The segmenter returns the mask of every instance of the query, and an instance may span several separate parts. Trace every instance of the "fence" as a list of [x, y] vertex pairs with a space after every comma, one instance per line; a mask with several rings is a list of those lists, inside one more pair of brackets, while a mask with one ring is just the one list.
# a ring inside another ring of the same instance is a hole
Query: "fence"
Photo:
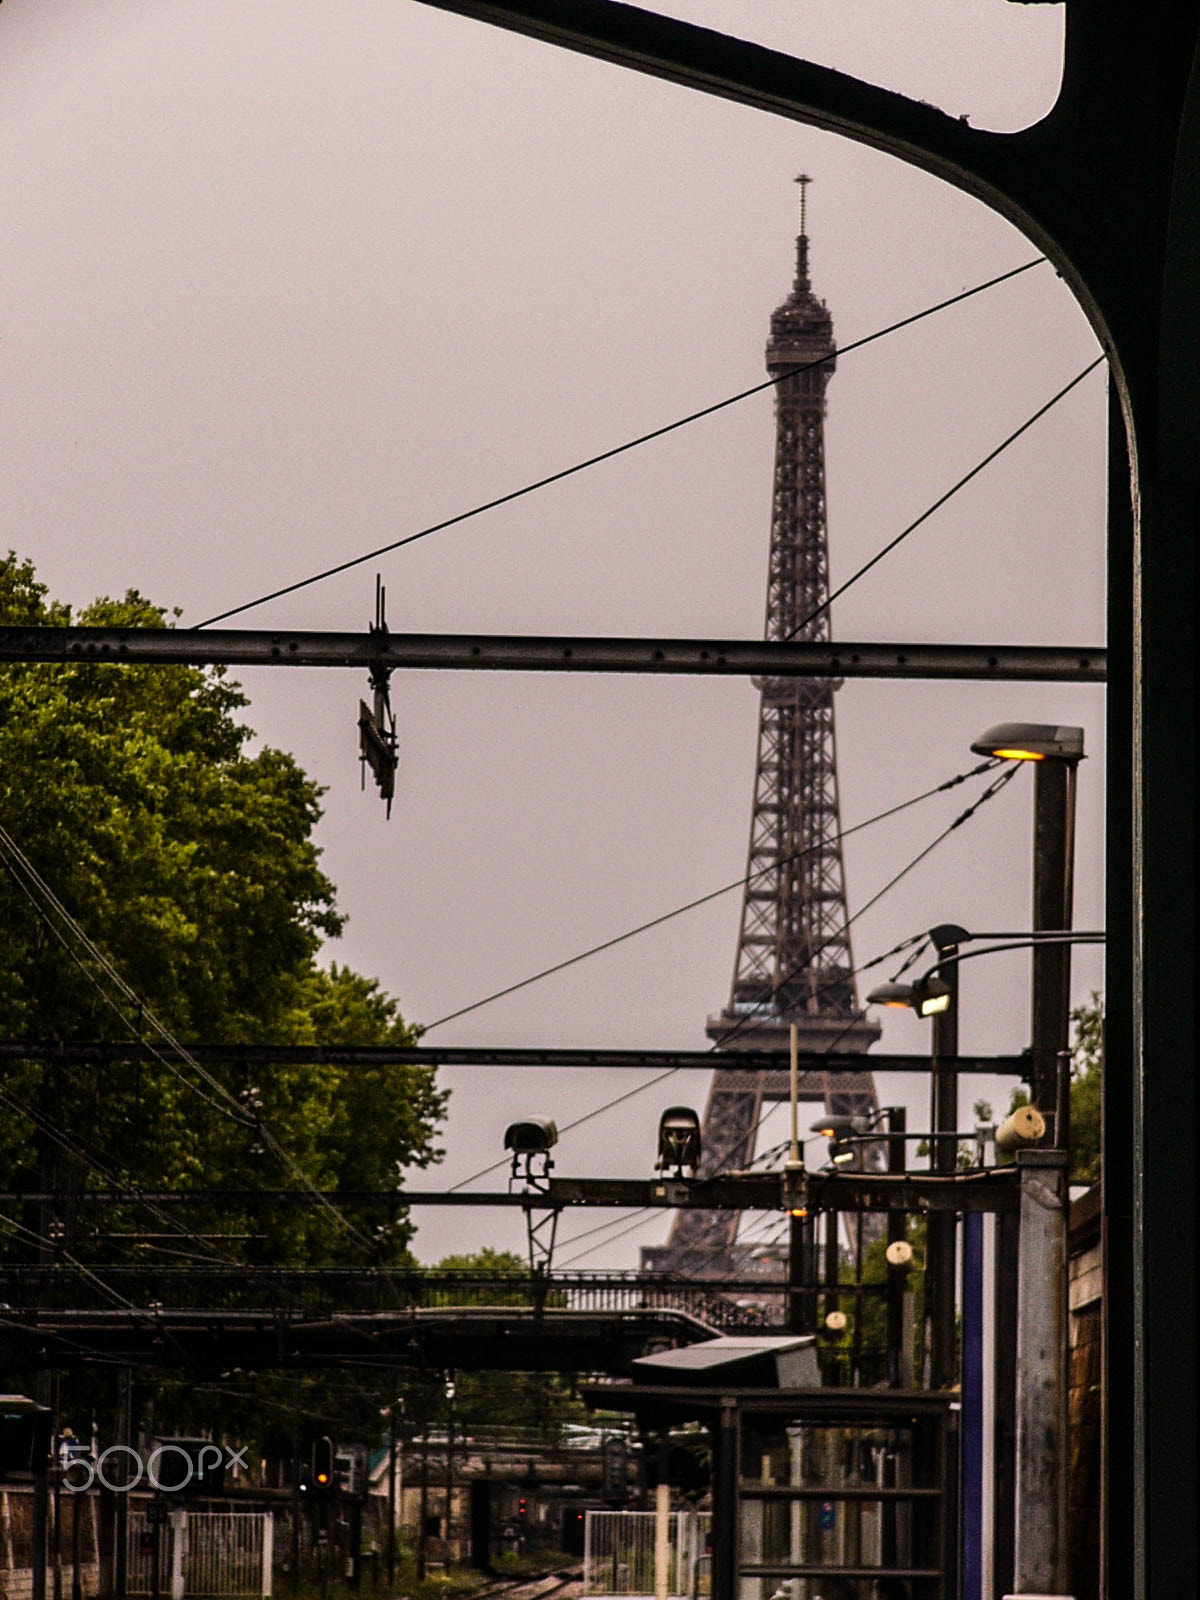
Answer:
[[[655, 1592], [655, 1512], [590, 1511], [586, 1512], [583, 1593], [589, 1596], [653, 1596]], [[680, 1600], [689, 1600], [706, 1586], [698, 1580], [711, 1520], [710, 1513], [676, 1512], [669, 1515], [669, 1556], [668, 1593]]]
[[130, 1505], [127, 1526], [127, 1594], [151, 1595], [155, 1535], [158, 1539], [160, 1593], [177, 1600], [195, 1596], [204, 1600], [255, 1600], [272, 1595], [273, 1521], [272, 1512], [174, 1512], [168, 1525], [150, 1526], [144, 1505]]

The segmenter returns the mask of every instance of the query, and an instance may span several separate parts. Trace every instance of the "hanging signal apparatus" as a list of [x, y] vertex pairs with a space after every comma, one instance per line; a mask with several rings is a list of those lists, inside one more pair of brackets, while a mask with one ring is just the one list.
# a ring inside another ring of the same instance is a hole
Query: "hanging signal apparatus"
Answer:
[[[381, 796], [386, 803], [386, 813], [389, 818], [395, 790], [395, 777], [399, 762], [394, 717], [391, 710], [389, 695], [391, 668], [383, 662], [382, 653], [373, 659], [369, 675], [373, 697], [372, 706], [360, 699], [358, 720], [360, 752], [365, 788], [365, 771], [369, 765]], [[377, 576], [375, 621], [369, 632], [372, 642], [386, 644], [388, 636], [386, 617], [386, 590]]]

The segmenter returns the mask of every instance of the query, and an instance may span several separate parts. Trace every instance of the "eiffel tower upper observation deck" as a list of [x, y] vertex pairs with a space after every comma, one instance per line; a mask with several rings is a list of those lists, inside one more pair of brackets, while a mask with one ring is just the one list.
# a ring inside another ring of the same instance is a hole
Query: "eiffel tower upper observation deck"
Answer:
[[[787, 1047], [794, 1023], [802, 1052], [861, 1053], [877, 1040], [881, 1031], [860, 1012], [854, 975], [841, 844], [832, 680], [760, 679], [760, 714], [747, 874], [730, 1002], [705, 1025], [717, 1051]], [[825, 391], [835, 363], [831, 314], [810, 288], [805, 220], [807, 177], [801, 177], [795, 282], [789, 297], [773, 312], [766, 352], [767, 370], [776, 378], [776, 438], [765, 634], [772, 641], [829, 639], [824, 433]], [[788, 1098], [787, 1072], [739, 1073], [716, 1070], [704, 1116], [702, 1173], [742, 1168], [752, 1159], [763, 1102]], [[645, 1263], [686, 1271], [682, 1255], [704, 1257], [711, 1266], [734, 1245], [736, 1214], [678, 1212], [666, 1248], [644, 1252]], [[800, 1095], [840, 1114], [863, 1114], [877, 1110], [873, 1078], [862, 1071], [840, 1072], [832, 1068], [801, 1074]]]

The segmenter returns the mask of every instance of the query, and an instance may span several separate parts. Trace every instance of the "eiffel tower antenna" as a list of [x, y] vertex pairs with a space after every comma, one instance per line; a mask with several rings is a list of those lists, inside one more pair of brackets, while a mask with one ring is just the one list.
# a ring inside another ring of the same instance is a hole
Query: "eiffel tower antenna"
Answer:
[[[862, 1053], [879, 1038], [880, 1029], [861, 1016], [856, 990], [841, 847], [833, 701], [837, 683], [830, 680], [756, 679], [761, 698], [746, 886], [729, 1004], [707, 1021], [706, 1031], [718, 1051], [788, 1047], [791, 1025], [797, 1025], [800, 1051]], [[767, 371], [781, 378], [776, 387], [776, 443], [765, 630], [769, 640], [828, 640], [828, 577], [824, 445], [825, 389], [835, 365], [831, 316], [810, 289], [806, 227], [807, 175], [801, 175], [795, 281], [790, 296], [773, 312], [766, 352]], [[704, 1116], [702, 1174], [746, 1167], [753, 1155], [763, 1101], [788, 1099], [788, 1072], [742, 1073], [716, 1068]], [[735, 1250], [737, 1213], [677, 1212], [666, 1247], [644, 1251], [644, 1263], [659, 1270], [739, 1271]], [[829, 1070], [802, 1073], [798, 1093], [833, 1114], [871, 1115], [879, 1109], [872, 1076], [861, 1071], [839, 1072], [833, 1060]]]

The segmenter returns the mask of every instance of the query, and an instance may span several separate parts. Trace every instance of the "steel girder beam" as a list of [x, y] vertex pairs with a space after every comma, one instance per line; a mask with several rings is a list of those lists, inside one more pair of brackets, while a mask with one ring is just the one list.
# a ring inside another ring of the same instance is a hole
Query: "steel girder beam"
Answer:
[[[342, 1208], [381, 1206], [400, 1210], [415, 1206], [517, 1207], [534, 1211], [587, 1207], [784, 1211], [791, 1202], [782, 1172], [723, 1173], [709, 1178], [550, 1178], [545, 1187], [520, 1191], [406, 1190], [322, 1191], [322, 1198]], [[807, 1176], [810, 1209], [886, 1211], [963, 1210], [1007, 1211], [1016, 1206], [1015, 1167], [952, 1175], [819, 1172]], [[158, 1206], [312, 1206], [315, 1192], [303, 1189], [251, 1190], [214, 1189], [153, 1191], [130, 1189], [83, 1190], [72, 1196], [76, 1207], [146, 1204]], [[52, 1205], [61, 1198], [52, 1191], [13, 1191], [0, 1194], [0, 1204]]]
[[[242, 1064], [258, 1068], [301, 1064], [372, 1068], [384, 1066], [553, 1067], [586, 1070], [610, 1069], [765, 1072], [787, 1079], [788, 1053], [776, 1050], [746, 1050], [719, 1056], [711, 1050], [608, 1049], [533, 1047], [440, 1046], [423, 1043], [417, 1046], [257, 1045], [213, 1043], [187, 1045], [188, 1054], [203, 1065]], [[77, 1042], [0, 1040], [0, 1062], [23, 1060], [59, 1061], [72, 1065], [106, 1065], [118, 1062], [147, 1062], [161, 1058], [161, 1048], [140, 1042]], [[897, 1054], [838, 1054], [839, 1072], [928, 1073], [930, 1057]], [[1026, 1080], [1032, 1068], [1027, 1055], [973, 1056], [946, 1058], [943, 1069], [960, 1074], [1010, 1075]], [[798, 1059], [801, 1073], [826, 1071], [829, 1063], [825, 1052], [801, 1052]]]
[[1188, 1589], [1196, 1569], [1196, 1455], [1175, 1445], [1196, 1435], [1195, 1382], [1178, 1383], [1178, 1351], [1198, 1344], [1196, 1272], [1178, 1267], [1196, 1258], [1196, 1166], [1177, 1128], [1195, 1125], [1195, 673], [1196, 549], [1200, 530], [1200, 11], [1172, 0], [1067, 0], [1063, 81], [1055, 106], [1038, 124], [1008, 135], [977, 130], [934, 109], [841, 73], [611, 0], [421, 0], [439, 9], [475, 18], [866, 143], [937, 175], [1009, 219], [1044, 251], [1085, 310], [1109, 357], [1114, 400], [1110, 432], [1109, 578], [1110, 662], [1109, 725], [1107, 1055], [1104, 1122], [1106, 1392], [1103, 1585], [1134, 1600]]
[[331, 667], [398, 670], [488, 670], [826, 678], [1103, 682], [1107, 656], [1101, 647], [802, 641], [786, 642], [761, 641], [391, 633], [385, 640], [367, 634], [310, 631], [147, 629], [0, 626], [0, 662], [228, 665], [247, 667]]

